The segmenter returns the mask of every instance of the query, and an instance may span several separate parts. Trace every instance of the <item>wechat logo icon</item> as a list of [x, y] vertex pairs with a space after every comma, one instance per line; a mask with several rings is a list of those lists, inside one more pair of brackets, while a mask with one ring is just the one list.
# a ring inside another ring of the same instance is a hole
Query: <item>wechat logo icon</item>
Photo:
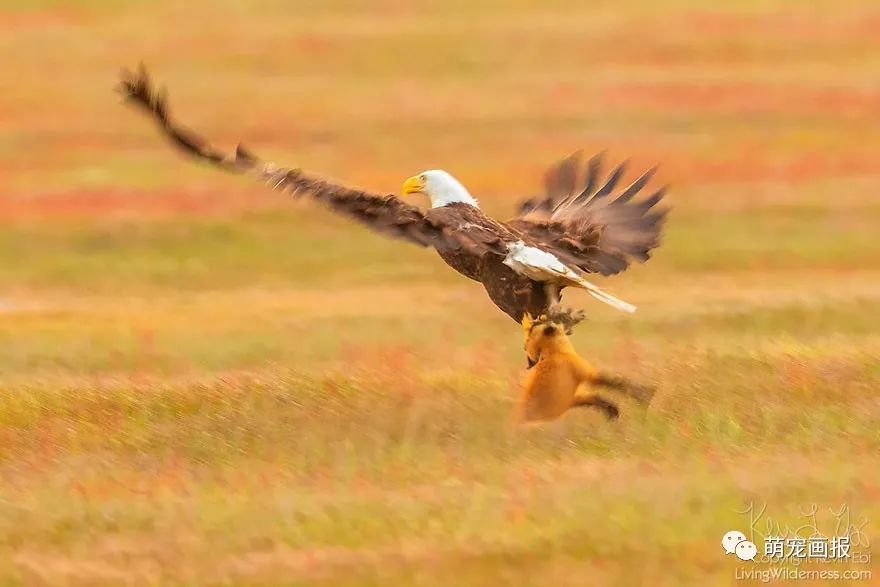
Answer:
[[739, 559], [744, 561], [749, 560], [754, 560], [757, 554], [757, 546], [752, 542], [747, 540], [745, 535], [739, 531], [733, 530], [726, 533], [722, 538], [721, 545], [726, 555], [735, 554]]

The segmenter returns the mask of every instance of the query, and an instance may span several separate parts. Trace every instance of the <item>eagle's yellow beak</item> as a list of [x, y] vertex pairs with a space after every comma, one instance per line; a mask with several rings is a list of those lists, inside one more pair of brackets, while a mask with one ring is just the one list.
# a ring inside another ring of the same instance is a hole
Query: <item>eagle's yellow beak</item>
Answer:
[[425, 183], [420, 176], [414, 176], [407, 179], [404, 183], [402, 187], [402, 191], [404, 195], [408, 195], [418, 193], [422, 193], [425, 187]]

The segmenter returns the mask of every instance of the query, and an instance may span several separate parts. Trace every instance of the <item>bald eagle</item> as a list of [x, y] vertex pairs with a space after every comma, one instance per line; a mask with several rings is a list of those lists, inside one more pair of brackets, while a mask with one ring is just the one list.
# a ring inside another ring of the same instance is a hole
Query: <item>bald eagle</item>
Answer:
[[239, 145], [234, 153], [224, 154], [170, 119], [165, 90], [155, 91], [143, 66], [135, 73], [124, 71], [119, 89], [127, 102], [148, 112], [168, 139], [187, 153], [229, 171], [251, 174], [277, 191], [310, 196], [339, 213], [361, 222], [378, 232], [436, 250], [444, 261], [461, 274], [482, 284], [494, 304], [519, 323], [526, 313], [537, 317], [557, 307], [563, 287], [583, 288], [592, 296], [620, 310], [632, 312], [636, 307], [605, 292], [584, 277], [590, 273], [610, 275], [623, 271], [634, 261], [645, 262], [658, 243], [666, 209], [654, 209], [665, 193], [663, 187], [642, 201], [632, 201], [651, 179], [655, 168], [649, 169], [624, 189], [614, 192], [625, 170], [625, 163], [618, 166], [601, 182], [601, 155], [589, 159], [584, 170], [579, 153], [565, 159], [545, 173], [546, 195], [523, 202], [515, 219], [499, 223], [482, 212], [476, 199], [448, 171], [427, 170], [404, 181], [402, 193], [427, 195], [432, 206], [425, 211], [396, 197], [352, 188], [293, 169], [262, 162]]

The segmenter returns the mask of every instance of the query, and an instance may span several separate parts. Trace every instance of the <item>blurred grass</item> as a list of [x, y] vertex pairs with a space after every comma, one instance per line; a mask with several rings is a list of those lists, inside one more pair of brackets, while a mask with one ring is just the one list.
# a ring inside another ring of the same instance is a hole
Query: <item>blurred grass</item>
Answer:
[[[156, 219], [130, 217], [75, 226], [45, 221], [0, 225], [0, 261], [9, 268], [0, 277], [0, 284], [7, 287], [74, 288], [118, 292], [121, 288], [136, 292], [145, 287], [212, 290], [218, 288], [297, 284], [339, 288], [388, 282], [459, 283], [455, 275], [445, 271], [443, 262], [429, 253], [373, 235], [358, 233], [364, 230], [323, 212], [290, 205], [290, 210], [247, 212], [232, 217]], [[722, 214], [680, 211], [652, 265], [655, 273], [680, 273], [682, 279], [699, 272], [814, 269], [854, 270], [879, 264], [880, 248], [874, 246], [880, 218], [880, 209], [864, 208], [837, 210], [830, 207], [781, 207], [732, 211]], [[366, 263], [351, 263], [355, 254]], [[27, 264], [15, 263], [26, 256]]]
[[[0, 65], [9, 83], [0, 99], [0, 584], [109, 584], [723, 585], [733, 583], [735, 564], [721, 555], [720, 536], [746, 522], [736, 511], [753, 501], [792, 525], [809, 504], [838, 508], [843, 502], [872, 523], [879, 519], [880, 250], [877, 246], [880, 95], [870, 81], [880, 65], [879, 12], [871, 2], [743, 2], [718, 8], [695, 2], [378, 2], [366, 7], [347, 2], [46, 2], [0, 2]], [[624, 317], [573, 291], [565, 299], [591, 315], [575, 334], [576, 347], [598, 366], [658, 385], [658, 395], [647, 412], [623, 400], [623, 418], [611, 426], [587, 411], [526, 434], [509, 428], [509, 416], [523, 367], [519, 328], [493, 308], [479, 287], [452, 273], [433, 253], [375, 236], [310, 204], [281, 199], [262, 188], [182, 162], [111, 90], [118, 69], [144, 60], [169, 88], [176, 114], [227, 146], [241, 139], [258, 153], [390, 193], [419, 169], [443, 167], [463, 180], [491, 213], [504, 219], [518, 199], [537, 192], [544, 166], [577, 147], [631, 158], [632, 171], [660, 161], [673, 208], [663, 246], [649, 264], [607, 282], [609, 288], [641, 309]]]

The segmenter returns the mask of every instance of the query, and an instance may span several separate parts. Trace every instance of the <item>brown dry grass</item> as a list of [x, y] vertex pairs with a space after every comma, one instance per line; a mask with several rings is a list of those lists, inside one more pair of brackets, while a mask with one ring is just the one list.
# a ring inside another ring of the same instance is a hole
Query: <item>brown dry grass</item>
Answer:
[[[879, 518], [880, 251], [877, 247], [880, 105], [874, 81], [880, 62], [877, 7], [864, 0], [796, 5], [776, 0], [710, 8], [694, 2], [380, 2], [361, 7], [347, 2], [58, 2], [2, 2], [0, 67], [7, 81], [0, 106], [0, 583], [27, 585], [211, 584], [630, 585], [730, 584], [737, 566], [717, 546], [724, 531], [746, 524], [737, 510], [754, 500], [776, 519], [795, 524], [805, 506], [849, 507], [868, 519], [867, 536]], [[309, 205], [282, 200], [256, 186], [183, 163], [110, 90], [119, 67], [142, 60], [170, 87], [177, 114], [227, 146], [240, 139], [260, 154], [390, 192], [420, 168], [444, 167], [463, 180], [493, 214], [507, 215], [517, 199], [537, 192], [545, 165], [577, 147], [631, 157], [633, 169], [660, 162], [674, 208], [663, 247], [649, 264], [607, 283], [614, 292], [641, 306], [635, 317], [620, 316], [575, 293], [566, 298], [591, 312], [574, 342], [594, 363], [658, 385], [657, 399], [646, 413], [627, 403], [619, 424], [576, 411], [557, 424], [524, 434], [510, 429], [508, 417], [523, 364], [519, 329], [432, 254], [383, 240]]]

